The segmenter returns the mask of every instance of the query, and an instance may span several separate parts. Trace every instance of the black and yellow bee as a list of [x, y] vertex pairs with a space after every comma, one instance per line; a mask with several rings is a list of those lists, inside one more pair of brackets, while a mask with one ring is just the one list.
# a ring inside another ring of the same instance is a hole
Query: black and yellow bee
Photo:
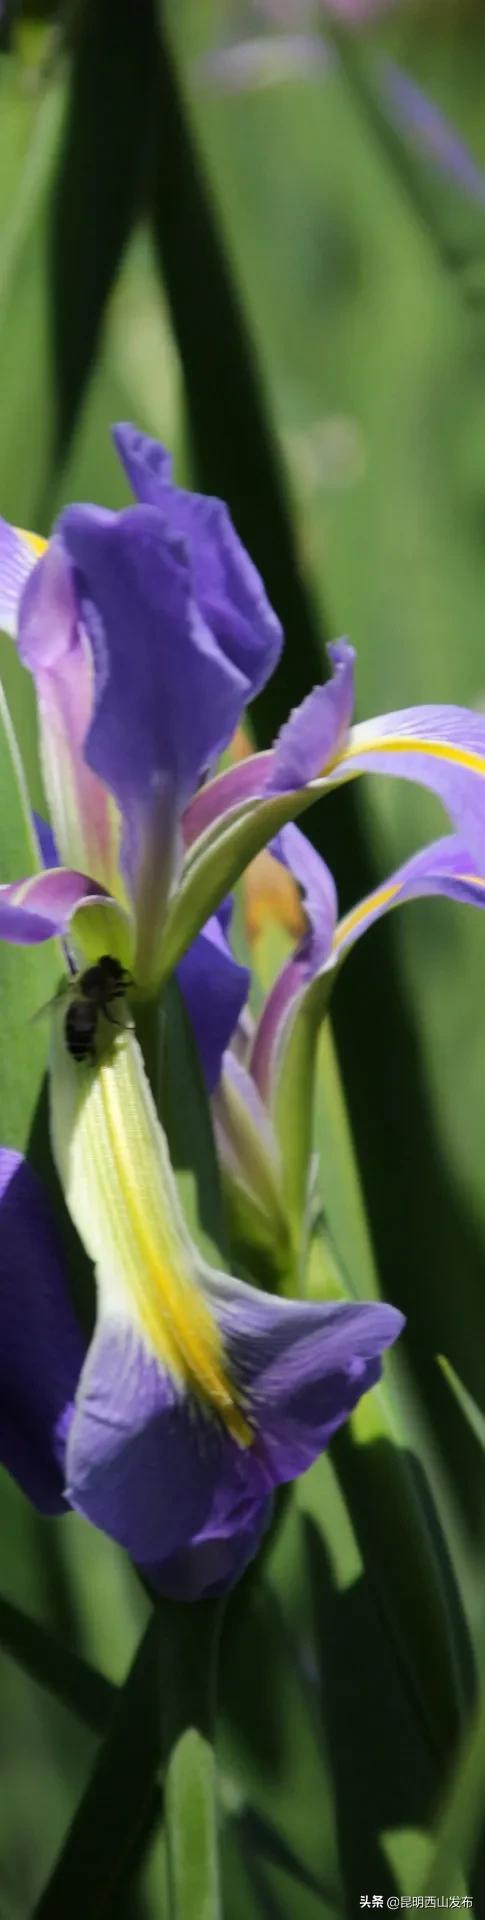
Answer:
[[103, 954], [99, 960], [65, 983], [51, 1001], [34, 1017], [38, 1019], [64, 999], [69, 1000], [64, 1017], [64, 1034], [67, 1050], [76, 1062], [95, 1061], [98, 1021], [101, 1014], [113, 1026], [128, 1028], [134, 1025], [130, 1020], [116, 1018], [112, 1004], [123, 999], [133, 978], [116, 957]]

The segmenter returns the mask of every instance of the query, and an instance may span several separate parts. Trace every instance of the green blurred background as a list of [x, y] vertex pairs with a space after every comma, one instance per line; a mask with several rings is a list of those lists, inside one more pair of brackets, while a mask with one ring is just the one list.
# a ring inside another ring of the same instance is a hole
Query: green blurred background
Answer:
[[[109, 441], [110, 422], [129, 417], [174, 449], [177, 474], [226, 491], [244, 536], [254, 491], [254, 553], [260, 565], [278, 530], [271, 480], [287, 489], [298, 591], [282, 578], [278, 609], [291, 628], [280, 700], [306, 682], [325, 640], [347, 631], [358, 650], [358, 716], [426, 699], [485, 705], [485, 201], [423, 160], [412, 139], [393, 148], [372, 108], [381, 54], [391, 54], [453, 122], [485, 171], [485, 10], [481, 4], [397, 6], [349, 41], [365, 90], [335, 54], [302, 79], [291, 60], [271, 85], [227, 86], [213, 50], [272, 30], [252, 8], [224, 0], [167, 0], [163, 9], [97, 1], [48, 18], [15, 15], [0, 58], [0, 509], [9, 520], [44, 531], [64, 501], [85, 498], [120, 506], [127, 496]], [[360, 1891], [407, 1886], [436, 1792], [436, 1762], [419, 1730], [329, 1461], [315, 1468], [292, 1503], [261, 1583], [246, 1582], [229, 1609], [224, 1650], [220, 1750], [225, 1811], [224, 1882], [227, 1915], [306, 1920], [357, 1911]], [[438, 1374], [435, 1352], [445, 1352], [478, 1401], [485, 1405], [485, 935], [482, 916], [436, 901], [412, 906], [352, 959], [336, 1012], [337, 1038], [382, 1291], [408, 1309], [412, 1438], [439, 1501], [465, 1609], [476, 1618], [483, 1565], [483, 1458]], [[35, 1520], [11, 1482], [1, 1476], [2, 1590], [115, 1680], [121, 1680], [145, 1619], [144, 1598], [117, 1551], [70, 1515], [61, 1526]], [[0, 1920], [23, 1920], [40, 1894], [92, 1763], [95, 1741], [1, 1656]], [[350, 809], [340, 829], [332, 802], [318, 842], [333, 860], [344, 905], [364, 870], [381, 877], [442, 824], [432, 799], [396, 782], [375, 781], [358, 791], [359, 853]], [[187, 161], [164, 65], [153, 66], [150, 36], [162, 30], [172, 51], [185, 132], [195, 137], [210, 188], [211, 213], [244, 320], [246, 349], [275, 447], [260, 439], [262, 413], [251, 419], [238, 466], [239, 348], [203, 225], [194, 232], [193, 270], [177, 196], [187, 188]], [[329, 1152], [324, 1201], [344, 1265], [354, 1253], [354, 1216]], [[162, 1840], [157, 1840], [126, 1914], [164, 1913]], [[34, 797], [41, 804], [33, 725], [23, 697], [20, 730]], [[2, 640], [1, 670], [15, 715], [21, 674]], [[299, 593], [309, 596], [300, 662]], [[261, 714], [260, 737], [268, 737], [270, 709]], [[324, 1110], [318, 1143], [325, 1164]]]

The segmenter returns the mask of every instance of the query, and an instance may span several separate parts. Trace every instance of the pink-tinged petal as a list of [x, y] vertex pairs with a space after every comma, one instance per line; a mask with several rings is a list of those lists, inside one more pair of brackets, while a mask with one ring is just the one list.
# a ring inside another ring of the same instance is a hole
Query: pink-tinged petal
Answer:
[[485, 841], [485, 715], [461, 707], [425, 705], [389, 714], [359, 724], [353, 728], [331, 774], [330, 785], [361, 773], [382, 774], [409, 780], [430, 790], [438, 796], [457, 830], [470, 849], [480, 869]]
[[325, 964], [331, 951], [337, 911], [336, 888], [329, 868], [298, 828], [291, 824], [281, 830], [272, 849], [298, 882], [307, 923], [307, 932], [291, 959], [286, 963], [265, 1001], [255, 1032], [249, 1063], [251, 1074], [264, 1101], [268, 1101], [289, 1017], [305, 988]]
[[485, 857], [482, 873], [478, 872], [466, 846], [457, 836], [449, 835], [425, 848], [407, 862], [341, 920], [336, 930], [333, 951], [333, 960], [338, 961], [371, 925], [386, 912], [410, 900], [433, 895], [441, 896], [481, 908], [485, 907]]
[[34, 944], [67, 932], [74, 912], [81, 905], [88, 905], [103, 898], [105, 892], [85, 874], [57, 867], [0, 888], [0, 938], [13, 944]]
[[293, 713], [276, 740], [267, 788], [268, 793], [281, 793], [294, 790], [323, 775], [342, 751], [347, 737], [354, 703], [354, 650], [344, 639], [331, 645], [327, 649], [332, 668], [332, 677], [323, 685], [314, 689]]
[[268, 750], [259, 754], [252, 755], [202, 786], [185, 810], [182, 820], [183, 841], [187, 851], [220, 820], [232, 815], [252, 801], [262, 798], [266, 790], [273, 763], [273, 750]]
[[33, 673], [39, 711], [42, 770], [59, 857], [67, 863], [87, 872], [108, 891], [120, 894], [119, 867], [120, 824], [114, 799], [85, 759], [85, 744], [93, 716], [95, 693], [95, 676], [92, 649], [80, 617], [72, 570], [60, 539], [53, 538], [46, 553], [30, 577], [22, 599], [19, 620], [19, 652], [24, 665]]
[[35, 541], [35, 537], [24, 535], [0, 518], [0, 629], [15, 638], [17, 632], [18, 612], [23, 589], [30, 574], [35, 566], [39, 550], [45, 543]]
[[64, 1492], [64, 1454], [75, 1394], [84, 1354], [84, 1344], [71, 1307], [61, 1254], [48, 1204], [36, 1176], [18, 1153], [0, 1148], [0, 1460], [34, 1503], [46, 1514], [66, 1511]]

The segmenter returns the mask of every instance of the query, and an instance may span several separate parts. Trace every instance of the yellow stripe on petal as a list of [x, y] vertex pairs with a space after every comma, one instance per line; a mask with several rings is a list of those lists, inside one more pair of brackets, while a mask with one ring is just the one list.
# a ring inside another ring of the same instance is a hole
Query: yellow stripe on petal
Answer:
[[[485, 759], [482, 755], [445, 741], [435, 741], [424, 738], [400, 736], [396, 737], [373, 737], [367, 740], [350, 742], [338, 756], [333, 765], [337, 767], [363, 755], [372, 753], [409, 754], [424, 755], [481, 775], [485, 777]], [[324, 773], [330, 771], [326, 766]]]
[[18, 535], [32, 550], [36, 557], [40, 557], [45, 553], [48, 543], [46, 539], [30, 531], [16, 527], [15, 531]]
[[165, 1369], [219, 1417], [239, 1446], [251, 1445], [252, 1434], [230, 1374], [220, 1330], [204, 1294], [197, 1251], [190, 1238], [181, 1210], [165, 1137], [156, 1112], [137, 1041], [131, 1032], [122, 1031], [94, 1067], [73, 1062], [65, 1046], [63, 1014], [55, 1013], [53, 1023], [51, 1090], [51, 1119], [53, 1152], [69, 1211], [97, 1272], [100, 1312], [127, 1314]]
[[357, 932], [364, 922], [375, 913], [395, 900], [401, 891], [399, 883], [390, 883], [376, 891], [364, 901], [342, 918], [336, 929], [333, 941], [333, 950], [338, 952], [340, 946]]

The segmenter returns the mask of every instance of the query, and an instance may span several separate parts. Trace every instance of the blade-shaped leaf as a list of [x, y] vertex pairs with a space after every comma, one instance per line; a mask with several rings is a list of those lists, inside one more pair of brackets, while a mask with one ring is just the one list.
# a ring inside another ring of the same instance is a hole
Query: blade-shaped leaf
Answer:
[[57, 408], [56, 459], [63, 457], [68, 447], [86, 385], [96, 354], [106, 305], [142, 195], [154, 60], [156, 53], [154, 6], [151, 0], [107, 0], [90, 0], [76, 13], [74, 54], [67, 114], [53, 198], [50, 259], [51, 273], [52, 328]]

